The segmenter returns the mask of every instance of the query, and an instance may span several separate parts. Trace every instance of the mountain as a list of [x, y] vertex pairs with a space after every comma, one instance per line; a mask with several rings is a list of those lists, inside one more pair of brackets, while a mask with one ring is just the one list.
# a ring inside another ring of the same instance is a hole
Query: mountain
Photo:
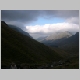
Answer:
[[36, 40], [40, 42], [44, 40], [44, 39], [48, 37], [46, 36], [42, 37], [40, 37], [36, 39]]
[[66, 31], [67, 32], [57, 32], [52, 34], [45, 39], [48, 40], [55, 40], [65, 38], [67, 38], [73, 35], [71, 33]]
[[48, 46], [53, 47], [59, 48], [64, 50], [71, 54], [71, 56], [77, 54], [78, 56], [79, 52], [79, 32], [73, 32], [75, 33], [71, 32], [65, 31], [67, 32], [58, 32], [54, 33], [47, 37], [42, 39], [42, 40], [39, 41], [38, 39], [38, 41], [42, 43], [43, 43]]
[[49, 63], [55, 61], [59, 61], [57, 60], [64, 59], [59, 55], [55, 52], [55, 51], [51, 49], [47, 46], [43, 45], [45, 44], [40, 43], [26, 35], [24, 35], [21, 33], [17, 31], [12, 28], [11, 28], [3, 21], [1, 21], [1, 65], [9, 65], [13, 62], [17, 63], [15, 64], [20, 64], [24, 63], [29, 64], [40, 64]]
[[55, 32], [50, 35], [45, 37], [39, 38], [36, 40], [38, 41], [45, 44], [51, 44], [55, 41], [59, 40], [59, 41], [63, 39], [66, 39], [73, 35], [72, 32], [64, 31], [66, 32]]
[[[72, 54], [80, 55], [79, 54], [79, 32], [76, 32], [76, 34], [72, 36], [67, 39], [60, 42], [60, 46], [58, 46], [62, 49], [63, 49], [68, 52]], [[62, 44], [62, 45], [61, 46], [61, 44]]]
[[33, 37], [28, 34], [30, 33], [25, 32], [20, 28], [14, 25], [8, 24], [9, 27], [12, 28], [17, 31], [23, 33], [21, 34], [26, 35], [30, 37], [31, 38]]
[[77, 54], [78, 56], [79, 52], [79, 32], [75, 32], [77, 33], [67, 38], [63, 38], [54, 40], [48, 40], [50, 41], [41, 42], [48, 46], [61, 48], [62, 49], [68, 52], [69, 54], [70, 52], [73, 56], [73, 54]]

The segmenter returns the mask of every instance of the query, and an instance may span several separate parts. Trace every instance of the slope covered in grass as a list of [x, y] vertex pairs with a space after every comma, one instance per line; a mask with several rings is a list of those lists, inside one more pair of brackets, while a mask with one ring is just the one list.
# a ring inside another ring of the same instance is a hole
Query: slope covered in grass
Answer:
[[19, 64], [23, 63], [32, 64], [40, 64], [52, 62], [57, 60], [61, 60], [59, 59], [63, 58], [59, 56], [55, 51], [50, 49], [49, 47], [44, 45], [45, 44], [40, 43], [33, 39], [32, 39], [29, 37], [20, 33], [9, 27], [8, 26], [5, 22], [2, 21], [1, 24], [1, 65], [7, 65], [11, 63], [12, 62], [14, 62], [18, 64], [19, 62]]

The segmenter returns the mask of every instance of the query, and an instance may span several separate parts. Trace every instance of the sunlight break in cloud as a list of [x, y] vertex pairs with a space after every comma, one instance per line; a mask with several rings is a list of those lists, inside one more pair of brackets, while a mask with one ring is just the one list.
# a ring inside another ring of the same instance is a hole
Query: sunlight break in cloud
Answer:
[[63, 32], [61, 31], [66, 31], [79, 32], [79, 25], [78, 24], [66, 23], [64, 21], [64, 23], [50, 24], [39, 25], [31, 26], [26, 26], [27, 32], [35, 33], [36, 32], [45, 32], [43, 33], [52, 32], [61, 32], [59, 31]]

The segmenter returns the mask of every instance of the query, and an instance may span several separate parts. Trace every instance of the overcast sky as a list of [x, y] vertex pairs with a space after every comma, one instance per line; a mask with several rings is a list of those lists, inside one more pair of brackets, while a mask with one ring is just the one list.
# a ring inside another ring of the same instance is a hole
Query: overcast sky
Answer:
[[78, 32], [79, 30], [79, 10], [1, 10], [1, 20], [4, 20], [6, 23], [11, 24], [17, 25], [17, 26], [21, 28], [25, 31], [30, 33], [30, 34], [33, 38], [37, 38], [45, 35], [45, 36], [50, 33], [53, 32], [67, 31]]

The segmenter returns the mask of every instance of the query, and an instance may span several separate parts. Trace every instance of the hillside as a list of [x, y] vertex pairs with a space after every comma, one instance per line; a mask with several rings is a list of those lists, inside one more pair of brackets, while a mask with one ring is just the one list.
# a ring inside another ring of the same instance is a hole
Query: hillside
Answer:
[[59, 56], [55, 51], [50, 49], [49, 47], [44, 45], [45, 44], [40, 43], [35, 40], [30, 38], [29, 36], [21, 34], [20, 32], [16, 31], [8, 26], [5, 22], [1, 21], [1, 65], [9, 65], [12, 63], [10, 62], [15, 62], [16, 64], [20, 64], [24, 63], [29, 64], [40, 64], [49, 63], [54, 61], [58, 61], [59, 60], [63, 58]]
[[72, 54], [80, 55], [79, 54], [79, 32], [76, 33], [76, 34], [61, 42], [63, 44], [59, 46], [62, 50], [63, 49], [68, 52]]
[[[78, 54], [79, 52], [79, 32], [75, 33], [77, 34], [71, 36], [67, 38], [63, 38], [54, 40], [45, 40], [40, 42], [43, 43], [48, 46], [61, 48], [62, 49], [72, 54], [75, 53], [73, 54]], [[57, 34], [56, 33], [56, 35], [57, 35]]]
[[33, 37], [28, 34], [30, 33], [25, 32], [20, 28], [14, 25], [8, 24], [9, 27], [12, 28], [17, 31], [23, 33], [21, 34], [26, 35], [30, 37], [31, 38]]
[[[63, 38], [54, 40], [46, 40], [40, 41], [43, 43], [48, 46], [51, 46], [49, 47], [53, 50], [61, 56], [65, 58], [65, 59], [69, 59], [71, 62], [67, 68], [74, 68], [79, 68], [79, 32], [75, 32], [77, 33], [67, 38]], [[62, 68], [66, 68], [66, 67], [63, 66]], [[60, 67], [55, 67], [58, 68]], [[70, 34], [71, 34], [71, 33], [70, 32]], [[57, 34], [56, 33], [56, 35], [57, 35]]]
[[66, 39], [55, 40], [55, 41], [48, 43], [44, 43], [47, 45], [54, 47], [55, 44], [57, 47], [62, 49], [66, 51], [72, 55], [75, 54], [77, 54], [78, 56], [79, 52], [79, 32], [78, 32], [74, 35], [73, 35], [70, 37]]
[[65, 59], [69, 58], [69, 53], [68, 53], [62, 49], [55, 47], [49, 47], [61, 56], [65, 58]]

